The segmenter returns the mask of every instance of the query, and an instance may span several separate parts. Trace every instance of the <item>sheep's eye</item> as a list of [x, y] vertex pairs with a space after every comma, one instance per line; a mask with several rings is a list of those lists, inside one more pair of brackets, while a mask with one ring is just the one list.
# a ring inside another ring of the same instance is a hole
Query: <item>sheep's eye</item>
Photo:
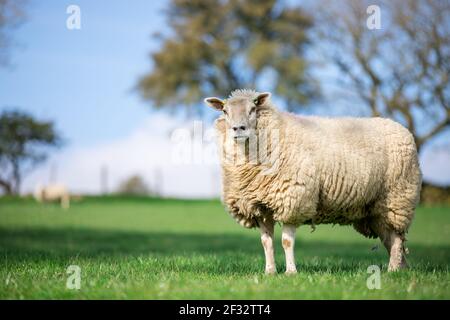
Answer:
[[249, 114], [251, 114], [255, 112], [256, 111], [256, 107], [252, 107], [250, 110]]
[[259, 101], [257, 97], [256, 99], [253, 100], [254, 104], [257, 105], [258, 105]]
[[229, 115], [228, 114], [224, 108], [223, 110], [222, 110], [225, 115]]

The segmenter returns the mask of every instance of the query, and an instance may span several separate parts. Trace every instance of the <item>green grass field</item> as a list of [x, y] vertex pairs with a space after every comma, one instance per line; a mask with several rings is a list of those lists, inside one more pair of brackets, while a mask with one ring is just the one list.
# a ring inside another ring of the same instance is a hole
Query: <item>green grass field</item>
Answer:
[[[280, 229], [277, 225], [276, 259], [279, 274], [275, 276], [264, 276], [264, 259], [258, 231], [243, 229], [230, 218], [218, 201], [195, 201], [113, 198], [90, 198], [75, 204], [66, 212], [55, 205], [39, 205], [30, 200], [0, 199], [0, 298], [7, 299], [254, 299], [450, 299], [450, 208], [419, 208], [408, 237], [410, 270], [391, 274], [386, 272], [388, 256], [377, 240], [364, 238], [349, 227], [319, 225], [314, 233], [307, 225], [298, 229], [296, 251], [298, 275], [284, 276], [284, 257], [280, 241]], [[67, 269], [71, 264], [81, 267], [81, 290], [66, 289]], [[381, 265], [381, 290], [368, 290], [366, 283], [368, 277], [367, 268], [371, 265]]]

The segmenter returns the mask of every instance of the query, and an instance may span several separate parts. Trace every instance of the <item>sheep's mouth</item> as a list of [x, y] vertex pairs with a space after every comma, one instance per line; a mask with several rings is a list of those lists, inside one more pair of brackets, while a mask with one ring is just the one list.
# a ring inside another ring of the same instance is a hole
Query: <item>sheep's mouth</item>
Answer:
[[237, 135], [239, 136], [234, 136], [233, 139], [235, 142], [242, 142], [247, 140], [248, 138], [248, 136], [242, 135]]

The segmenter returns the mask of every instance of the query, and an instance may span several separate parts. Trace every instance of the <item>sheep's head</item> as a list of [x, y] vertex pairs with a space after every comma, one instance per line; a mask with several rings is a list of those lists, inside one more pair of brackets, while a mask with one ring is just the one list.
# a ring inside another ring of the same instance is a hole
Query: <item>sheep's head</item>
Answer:
[[204, 100], [207, 105], [223, 113], [223, 117], [225, 120], [227, 130], [235, 140], [246, 140], [256, 128], [257, 122], [257, 110], [268, 104], [270, 97], [270, 93], [259, 93], [248, 90], [238, 90], [233, 92], [228, 99], [224, 100], [214, 97], [207, 98]]

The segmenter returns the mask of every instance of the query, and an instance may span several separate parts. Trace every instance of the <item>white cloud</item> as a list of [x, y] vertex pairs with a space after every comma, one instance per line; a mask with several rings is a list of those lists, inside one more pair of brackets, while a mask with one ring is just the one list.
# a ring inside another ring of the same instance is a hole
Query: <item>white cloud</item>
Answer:
[[[220, 172], [214, 141], [210, 136], [211, 128], [204, 128], [203, 133], [207, 140], [202, 145], [198, 145], [185, 134], [192, 134], [193, 128], [200, 123], [188, 122], [162, 114], [150, 117], [130, 135], [119, 140], [90, 147], [70, 147], [55, 155], [44, 165], [32, 173], [25, 181], [23, 189], [26, 192], [32, 191], [38, 183], [48, 183], [52, 165], [57, 168], [57, 181], [66, 184], [75, 193], [97, 193], [101, 192], [100, 174], [102, 166], [106, 166], [108, 171], [108, 191], [114, 191], [122, 180], [134, 174], [138, 174], [142, 176], [150, 187], [156, 189], [165, 196], [191, 198], [216, 197], [220, 195]], [[430, 149], [425, 150], [421, 158], [421, 165], [425, 180], [440, 184], [450, 184], [450, 151], [445, 149]], [[181, 155], [187, 157], [180, 162], [176, 155]], [[175, 151], [174, 147], [184, 147], [184, 148]], [[195, 149], [199, 151], [193, 156]]]
[[429, 148], [424, 150], [423, 154], [420, 158], [421, 162], [421, 166], [423, 174], [425, 180], [432, 183], [442, 185], [450, 185], [450, 150], [447, 148]]
[[[26, 180], [23, 188], [24, 192], [32, 191], [37, 183], [46, 184], [50, 179], [52, 167], [56, 167], [57, 175], [57, 181], [66, 184], [74, 193], [101, 193], [101, 168], [106, 166], [108, 174], [108, 191], [114, 191], [122, 180], [134, 174], [138, 174], [142, 176], [150, 187], [157, 190], [165, 196], [178, 197], [217, 197], [220, 193], [220, 176], [217, 158], [207, 161], [192, 161], [178, 162], [174, 161], [175, 148], [180, 146], [171, 138], [174, 131], [189, 134], [193, 127], [193, 122], [184, 122], [166, 115], [162, 114], [150, 117], [144, 121], [144, 125], [138, 128], [130, 135], [119, 140], [91, 147], [70, 147], [49, 159], [46, 164], [35, 171]], [[211, 143], [205, 143], [199, 150], [210, 154]], [[188, 145], [185, 150], [189, 156], [194, 144]]]

